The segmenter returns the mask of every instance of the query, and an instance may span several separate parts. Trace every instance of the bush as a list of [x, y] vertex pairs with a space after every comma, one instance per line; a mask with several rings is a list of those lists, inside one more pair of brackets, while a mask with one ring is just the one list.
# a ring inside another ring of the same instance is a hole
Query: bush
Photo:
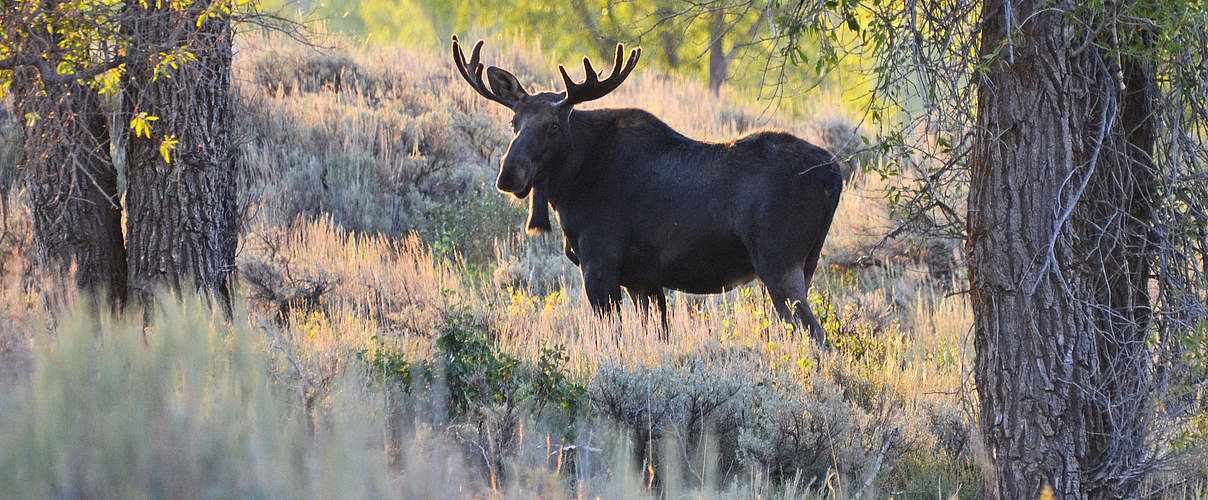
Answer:
[[307, 53], [295, 52], [269, 52], [253, 63], [253, 72], [255, 83], [270, 94], [286, 96], [294, 94], [307, 92], [311, 93], [325, 91], [372, 96], [381, 84], [380, 77], [375, 77], [345, 54], [336, 52], [330, 53], [311, 52]]
[[405, 354], [392, 350], [383, 340], [375, 338], [376, 345], [357, 354], [374, 377], [397, 383], [408, 394], [423, 396], [433, 391], [439, 383], [445, 394], [438, 394], [452, 421], [472, 419], [475, 409], [497, 404], [513, 407], [528, 406], [532, 414], [542, 415], [548, 410], [557, 413], [567, 423], [582, 410], [586, 401], [584, 387], [564, 370], [568, 357], [563, 346], [544, 346], [537, 361], [530, 363], [500, 350], [492, 330], [467, 314], [454, 313], [449, 315], [436, 337], [434, 359], [409, 360]]
[[564, 255], [564, 243], [560, 228], [555, 227], [552, 234], [536, 237], [517, 235], [507, 239], [496, 241], [496, 266], [492, 275], [492, 282], [498, 290], [520, 290], [536, 296], [546, 296], [560, 292], [564, 294], [573, 293], [581, 284], [581, 276], [578, 268]]
[[[576, 421], [585, 407], [586, 391], [566, 370], [567, 355], [563, 346], [543, 347], [536, 362], [527, 362], [500, 350], [493, 331], [470, 316], [462, 313], [449, 314], [437, 335], [432, 359], [409, 359], [407, 355], [392, 349], [379, 338], [374, 348], [358, 353], [372, 378], [401, 391], [402, 396], [392, 411], [400, 412], [403, 420], [413, 420], [419, 416], [417, 410], [423, 410], [430, 417], [420, 419], [445, 431], [464, 446], [467, 458], [482, 468], [482, 475], [496, 481], [507, 479], [505, 461], [516, 457], [524, 420], [535, 419], [553, 429], [561, 429], [557, 437], [562, 440], [573, 439]], [[432, 418], [434, 409], [445, 409], [443, 418]]]
[[965, 416], [952, 408], [930, 402], [924, 402], [919, 420], [926, 428], [926, 436], [930, 439], [921, 439], [909, 444], [910, 448], [904, 451], [896, 469], [886, 482], [885, 488], [896, 492], [899, 498], [930, 499], [940, 497], [955, 497], [965, 499], [981, 498], [983, 482], [981, 471], [974, 459], [972, 425]]
[[342, 498], [380, 498], [394, 490], [381, 453], [371, 449], [373, 419], [350, 409], [316, 421], [315, 433], [307, 432], [307, 419], [289, 392], [276, 384], [250, 330], [225, 325], [219, 314], [193, 301], [182, 306], [169, 304], [155, 315], [152, 327], [145, 331], [140, 322], [97, 318], [82, 307], [62, 317], [54, 336], [42, 334], [33, 342], [36, 359], [29, 383], [6, 392], [0, 424], [0, 498], [232, 498], [326, 497], [337, 493]]
[[743, 428], [738, 441], [746, 457], [766, 468], [773, 477], [788, 479], [798, 475], [824, 483], [832, 473], [838, 476], [838, 485], [847, 496], [876, 480], [878, 475], [891, 469], [906, 446], [897, 427], [844, 399], [841, 388], [833, 382], [819, 377], [812, 377], [799, 384], [787, 379], [771, 380], [759, 386], [751, 419]]
[[423, 75], [368, 71], [348, 56], [266, 51], [250, 63], [252, 77], [261, 87], [242, 89], [248, 111], [240, 128], [251, 132], [242, 160], [244, 195], [241, 206], [255, 207], [253, 213], [271, 225], [285, 226], [301, 215], [312, 219], [330, 215], [339, 226], [353, 231], [398, 236], [415, 232], [444, 256], [459, 255], [482, 276], [489, 276], [495, 257], [494, 241], [521, 231], [525, 212], [492, 189], [495, 172], [493, 160], [501, 156], [509, 140], [503, 121], [494, 120], [453, 100], [444, 87], [429, 85]]
[[812, 308], [827, 335], [825, 340], [827, 344], [848, 359], [876, 365], [884, 362], [887, 354], [887, 343], [884, 337], [896, 332], [895, 325], [888, 324], [875, 318], [860, 317], [860, 308], [851, 303], [837, 307], [829, 294], [820, 294], [811, 296]]
[[[740, 350], [700, 353], [667, 360], [660, 366], [625, 367], [611, 364], [602, 364], [589, 389], [596, 412], [627, 427], [638, 445], [638, 460], [653, 468], [656, 476], [670, 470], [682, 470], [691, 485], [719, 487], [744, 474], [760, 472], [782, 484], [792, 480], [823, 484], [832, 473], [840, 476], [840, 485], [862, 485], [866, 478], [878, 475], [880, 466], [893, 464], [903, 447], [895, 427], [877, 419], [843, 398], [842, 390], [834, 383], [819, 376], [797, 381], [782, 372], [768, 371], [769, 362], [753, 351]], [[661, 456], [641, 443], [654, 443], [670, 438], [676, 456]], [[667, 461], [685, 462], [672, 468]]]
[[[444, 314], [465, 294], [463, 277], [456, 262], [440, 257], [414, 235], [398, 239], [353, 233], [337, 226], [330, 218], [318, 221], [298, 220], [286, 230], [274, 227], [260, 227], [241, 244], [240, 266], [246, 272], [240, 273], [255, 307], [284, 321], [294, 313], [321, 312], [332, 318], [354, 317], [366, 322], [375, 331], [364, 337], [389, 334], [426, 336], [442, 323]], [[351, 345], [352, 350], [362, 349], [363, 345]]]

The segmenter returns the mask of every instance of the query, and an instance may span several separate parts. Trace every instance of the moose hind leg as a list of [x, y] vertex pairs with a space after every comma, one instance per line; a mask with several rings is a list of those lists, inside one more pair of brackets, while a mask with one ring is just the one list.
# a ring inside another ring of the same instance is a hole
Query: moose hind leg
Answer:
[[766, 286], [777, 312], [783, 321], [793, 324], [800, 328], [808, 328], [812, 337], [820, 343], [824, 340], [825, 334], [820, 324], [810, 309], [808, 302], [808, 283], [804, 275], [798, 267], [788, 270], [772, 273], [760, 274], [760, 278]]
[[666, 298], [663, 289], [660, 287], [655, 290], [654, 297], [659, 310], [661, 331], [660, 338], [665, 341], [668, 340], [669, 328]]
[[825, 332], [809, 306], [808, 297], [808, 291], [812, 284], [812, 282], [818, 263], [824, 238], [820, 238], [818, 242], [812, 247], [804, 262], [802, 275], [804, 280], [803, 293], [803, 298], [801, 307], [804, 315], [809, 321], [808, 325], [815, 339], [820, 343], [825, 339]]

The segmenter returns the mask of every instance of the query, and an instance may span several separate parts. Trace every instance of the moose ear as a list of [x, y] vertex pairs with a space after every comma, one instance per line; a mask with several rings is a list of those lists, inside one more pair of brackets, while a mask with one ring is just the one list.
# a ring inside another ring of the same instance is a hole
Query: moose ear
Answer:
[[523, 98], [529, 96], [522, 86], [518, 81], [514, 75], [507, 71], [497, 67], [492, 66], [487, 68], [487, 73], [488, 81], [492, 90], [496, 95], [514, 102], [518, 102]]

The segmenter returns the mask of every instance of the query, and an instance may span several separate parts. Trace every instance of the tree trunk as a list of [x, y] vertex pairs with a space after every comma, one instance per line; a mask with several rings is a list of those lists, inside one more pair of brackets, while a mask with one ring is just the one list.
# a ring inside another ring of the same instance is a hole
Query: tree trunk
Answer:
[[1152, 251], [1149, 239], [1154, 172], [1148, 159], [1152, 144], [1152, 122], [1148, 119], [1149, 80], [1141, 67], [1131, 67], [1124, 92], [1096, 46], [1079, 49], [1086, 29], [1072, 18], [1072, 1], [1035, 11], [1031, 1], [993, 0], [983, 5], [982, 56], [994, 58], [978, 81], [978, 124], [969, 200], [968, 239], [971, 299], [975, 318], [975, 375], [980, 402], [982, 431], [996, 471], [987, 481], [988, 496], [1007, 499], [1037, 498], [1047, 485], [1061, 498], [1125, 498], [1137, 496], [1148, 452], [1149, 381], [1145, 335], [1149, 322], [1148, 267]]
[[[673, 72], [678, 69], [680, 61], [678, 57], [678, 50], [682, 40], [677, 31], [672, 29], [661, 29], [658, 34], [658, 41], [662, 48], [662, 56], [668, 72]], [[662, 5], [655, 13], [655, 19], [669, 19], [675, 16], [672, 9]]]
[[724, 47], [724, 43], [726, 26], [724, 9], [713, 13], [710, 23], [709, 35], [711, 43], [709, 47], [708, 85], [710, 90], [714, 95], [718, 95], [722, 86], [728, 77], [729, 55]]
[[24, 118], [24, 167], [33, 221], [34, 239], [42, 268], [66, 273], [75, 264], [75, 282], [86, 292], [108, 295], [113, 306], [119, 306], [126, 293], [126, 255], [121, 228], [121, 200], [117, 188], [117, 174], [110, 156], [107, 118], [94, 91], [77, 83], [44, 85], [33, 68], [18, 69], [14, 79], [17, 119]]
[[[144, 112], [159, 117], [153, 124], [152, 138], [130, 137], [127, 150], [128, 178], [128, 218], [129, 284], [143, 306], [149, 305], [152, 294], [159, 290], [183, 291], [195, 287], [215, 296], [223, 306], [228, 308], [238, 230], [235, 183], [235, 159], [230, 137], [231, 124], [230, 71], [232, 56], [232, 30], [227, 19], [213, 16], [196, 28], [197, 7], [183, 11], [157, 10], [152, 2], [146, 9], [135, 3], [126, 7], [137, 12], [125, 28], [136, 46], [186, 45], [197, 60], [180, 63], [169, 77], [155, 74], [155, 60], [144, 60], [128, 66], [124, 109], [128, 117]], [[160, 144], [166, 134], [179, 141], [168, 163], [161, 155]], [[189, 33], [187, 40], [173, 40], [180, 33]]]

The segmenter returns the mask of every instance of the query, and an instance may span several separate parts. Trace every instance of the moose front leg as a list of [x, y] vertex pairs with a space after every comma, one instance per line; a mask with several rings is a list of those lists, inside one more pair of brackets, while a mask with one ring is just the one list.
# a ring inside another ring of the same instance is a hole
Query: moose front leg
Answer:
[[622, 302], [622, 297], [617, 268], [615, 265], [587, 264], [585, 263], [582, 268], [584, 287], [589, 302], [597, 314], [603, 317], [611, 316], [615, 313], [619, 313]]
[[667, 316], [667, 309], [666, 298], [662, 288], [657, 286], [626, 285], [626, 289], [643, 324], [646, 325], [653, 308], [657, 308], [660, 321], [659, 339], [666, 341], [668, 336], [669, 326]]

